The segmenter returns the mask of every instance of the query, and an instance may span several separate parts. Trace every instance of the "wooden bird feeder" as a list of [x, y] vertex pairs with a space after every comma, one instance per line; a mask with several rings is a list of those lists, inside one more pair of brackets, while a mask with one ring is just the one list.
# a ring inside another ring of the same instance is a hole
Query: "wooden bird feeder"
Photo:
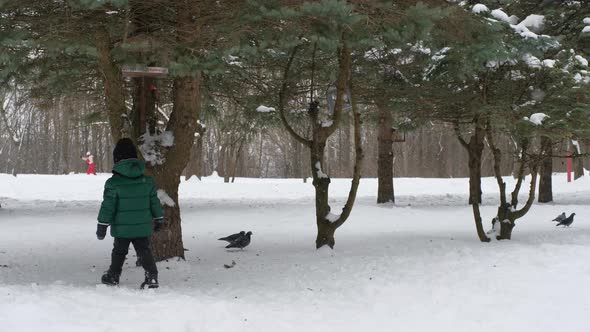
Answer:
[[123, 77], [130, 77], [135, 78], [142, 77], [159, 78], [163, 78], [168, 76], [168, 68], [164, 67], [152, 67], [140, 65], [136, 65], [132, 66], [122, 66], [122, 73]]
[[[127, 37], [124, 42], [120, 45], [122, 49], [129, 53], [135, 53], [140, 60], [138, 62], [148, 62], [146, 57], [151, 57], [155, 55], [159, 62], [165, 58], [161, 53], [163, 46], [161, 41], [154, 37], [143, 34]], [[164, 67], [150, 66], [143, 64], [137, 64], [135, 65], [125, 65], [121, 67], [123, 77], [139, 78], [143, 77], [154, 78], [163, 78], [168, 76], [168, 68]]]

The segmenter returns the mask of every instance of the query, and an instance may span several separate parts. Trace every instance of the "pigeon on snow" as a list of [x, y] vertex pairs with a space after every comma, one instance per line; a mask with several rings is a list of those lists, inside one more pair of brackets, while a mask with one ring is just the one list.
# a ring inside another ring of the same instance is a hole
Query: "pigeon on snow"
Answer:
[[224, 237], [217, 239], [219, 240], [226, 241], [230, 243], [234, 242], [237, 239], [245, 235], [245, 233], [244, 231], [240, 231], [239, 233], [234, 234]]
[[554, 219], [551, 221], [555, 221], [560, 222], [564, 220], [565, 218], [566, 220], [566, 216], [565, 212], [561, 212], [563, 213], [559, 215]]
[[563, 220], [559, 222], [556, 226], [558, 226], [563, 225], [568, 227], [572, 224], [574, 219], [575, 213], [572, 213], [570, 216]]
[[226, 248], [238, 248], [242, 249], [244, 248], [250, 244], [252, 232], [248, 231], [247, 233], [237, 238], [225, 247]]

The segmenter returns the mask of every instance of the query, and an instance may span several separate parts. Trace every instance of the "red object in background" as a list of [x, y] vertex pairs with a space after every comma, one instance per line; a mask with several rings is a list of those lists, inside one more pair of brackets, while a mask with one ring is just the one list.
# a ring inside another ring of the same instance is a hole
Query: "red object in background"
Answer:
[[566, 152], [566, 166], [567, 178], [567, 182], [571, 182], [572, 164], [571, 152]]
[[85, 160], [85, 161], [87, 164], [87, 175], [94, 174], [92, 175], [96, 175], [95, 166], [94, 162], [92, 162], [88, 159]]

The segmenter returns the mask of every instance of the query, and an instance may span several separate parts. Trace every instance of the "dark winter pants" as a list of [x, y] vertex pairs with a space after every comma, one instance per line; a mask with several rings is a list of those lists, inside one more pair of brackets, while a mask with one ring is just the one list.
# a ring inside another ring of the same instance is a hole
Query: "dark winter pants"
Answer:
[[112, 253], [112, 258], [111, 265], [109, 269], [112, 273], [121, 274], [125, 258], [128, 252], [129, 244], [133, 243], [137, 256], [141, 258], [142, 267], [147, 272], [156, 276], [158, 272], [151, 250], [148, 236], [142, 238], [134, 238], [130, 239], [126, 238], [114, 238], [114, 247]]

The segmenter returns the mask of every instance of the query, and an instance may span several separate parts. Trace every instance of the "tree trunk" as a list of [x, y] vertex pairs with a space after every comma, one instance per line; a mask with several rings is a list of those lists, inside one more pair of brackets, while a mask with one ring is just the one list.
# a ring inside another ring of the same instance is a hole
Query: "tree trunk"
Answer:
[[500, 222], [500, 234], [495, 238], [498, 240], [511, 240], [511, 238], [512, 232], [515, 226], [515, 222], [514, 221], [509, 219], [504, 219], [510, 222]]
[[539, 196], [538, 201], [544, 203], [553, 201], [552, 192], [552, 166], [553, 160], [551, 156], [552, 152], [552, 140], [546, 136], [541, 136], [541, 154], [545, 156], [540, 166]]
[[474, 221], [476, 226], [477, 235], [481, 242], [490, 242], [490, 239], [486, 234], [484, 230], [481, 215], [481, 213], [479, 209], [479, 204], [471, 204], [472, 206], [473, 213], [474, 217]]
[[95, 33], [95, 43], [98, 54], [98, 68], [103, 80], [105, 98], [110, 127], [111, 129], [111, 135], [113, 142], [117, 142], [122, 137], [124, 137], [123, 129], [124, 129], [124, 117], [126, 113], [125, 96], [123, 81], [120, 70], [112, 60], [110, 52], [111, 50], [111, 42], [109, 34], [105, 27], [98, 27]]
[[154, 121], [156, 106], [156, 102], [155, 93], [156, 83], [155, 79], [147, 77], [133, 78], [135, 88], [133, 102], [134, 100], [133, 111], [131, 116], [132, 118], [133, 128], [131, 129], [132, 133], [132, 137], [139, 137], [148, 130], [150, 134], [155, 134], [155, 121]]
[[477, 124], [475, 128], [475, 132], [468, 144], [468, 150], [469, 180], [470, 191], [469, 200], [469, 204], [481, 204], [482, 200], [481, 179], [481, 169], [484, 144], [483, 145], [485, 134], [484, 129], [481, 125]]
[[235, 181], [237, 170], [240, 163], [240, 159], [242, 152], [243, 144], [243, 140], [240, 144], [239, 142], [239, 146], [235, 155], [233, 159], [234, 160], [233, 165], [231, 172], [231, 183], [234, 183]]
[[481, 198], [482, 193], [481, 188], [481, 166], [482, 150], [477, 147], [470, 147], [469, 154], [469, 204], [481, 204], [482, 199]]
[[318, 218], [317, 227], [318, 227], [316, 241], [316, 249], [318, 249], [327, 244], [332, 250], [335, 244], [335, 240], [334, 236], [336, 229], [332, 223], [326, 220], [320, 221]]
[[261, 131], [260, 136], [260, 142], [258, 152], [258, 161], [259, 171], [260, 169], [259, 177], [262, 178], [263, 176], [263, 171], [264, 169], [262, 160], [263, 158], [263, 134]]
[[199, 125], [198, 130], [199, 134], [200, 134], [197, 140], [195, 149], [193, 151], [196, 161], [196, 167], [195, 174], [200, 181], [201, 179], [201, 175], [202, 177], [204, 172], [203, 163], [203, 143], [205, 132], [205, 128]]
[[203, 170], [202, 166], [203, 160], [202, 154], [203, 150], [203, 144], [205, 129], [207, 129], [198, 123], [197, 127], [197, 131], [198, 135], [195, 140], [194, 148], [191, 150], [189, 162], [185, 170], [185, 180], [188, 181], [192, 176], [196, 176], [200, 181]]
[[232, 149], [231, 145], [225, 149], [223, 157], [223, 171], [224, 183], [229, 183], [230, 181], [231, 160], [231, 154]]
[[379, 107], [378, 150], [378, 192], [377, 203], [395, 202], [393, 182], [393, 137], [394, 131], [391, 126], [392, 119], [391, 112], [383, 107]]
[[197, 125], [197, 120], [200, 109], [200, 91], [201, 75], [197, 75], [174, 79], [174, 108], [167, 126], [167, 130], [172, 131], [175, 137], [174, 144], [166, 154], [166, 162], [162, 165], [155, 167], [148, 167], [153, 173], [158, 188], [162, 189], [176, 202], [174, 207], [165, 206], [166, 227], [159, 233], [155, 233], [151, 240], [155, 259], [159, 261], [171, 257], [184, 257], [184, 249], [182, 239], [181, 222], [178, 198], [178, 189], [182, 172], [188, 163], [189, 155], [185, 151], [190, 151], [194, 142], [194, 135]]
[[479, 116], [474, 119], [474, 132], [470, 139], [469, 144], [464, 140], [459, 129], [458, 124], [455, 125], [455, 132], [461, 144], [468, 152], [469, 178], [469, 203], [472, 207], [476, 229], [480, 241], [485, 242], [489, 242], [490, 240], [483, 229], [481, 214], [479, 208], [482, 193], [481, 188], [481, 165], [484, 146], [483, 142], [484, 142], [486, 131], [484, 119], [480, 116]]
[[62, 167], [62, 171], [61, 169], [62, 174], [69, 174], [69, 167], [70, 143], [69, 130], [68, 130], [71, 114], [74, 111], [69, 109], [63, 109], [63, 117], [62, 138], [61, 136], [62, 142], [62, 160], [63, 162]]
[[180, 209], [178, 202], [178, 187], [180, 182], [180, 178], [178, 174], [160, 169], [153, 174], [158, 187], [166, 192], [175, 203], [173, 207], [163, 205], [166, 222], [161, 231], [154, 233], [151, 239], [154, 258], [158, 261], [168, 258], [175, 257], [180, 257], [184, 259], [184, 251], [181, 226]]
[[572, 162], [573, 161], [574, 180], [576, 180], [581, 177], [584, 176], [584, 170], [583, 159], [577, 152], [573, 154]]
[[189, 161], [184, 171], [185, 179], [185, 181], [188, 181], [192, 176], [196, 176], [199, 177], [198, 174], [198, 159], [197, 152], [198, 140], [193, 149], [191, 149], [190, 154]]
[[498, 209], [497, 215], [495, 219], [499, 223], [500, 229], [500, 233], [496, 237], [497, 240], [510, 240], [511, 238], [512, 231], [515, 225], [515, 220], [513, 215], [511, 212], [511, 205], [507, 203], [503, 203], [505, 204], [499, 206]]
[[313, 177], [313, 184], [315, 192], [316, 221], [318, 232], [316, 239], [316, 249], [326, 245], [333, 249], [335, 243], [334, 236], [335, 228], [331, 227], [327, 217], [330, 212], [330, 207], [328, 201], [330, 178], [324, 173], [322, 164], [324, 151], [325, 147], [325, 143], [313, 142], [311, 150], [311, 165]]

